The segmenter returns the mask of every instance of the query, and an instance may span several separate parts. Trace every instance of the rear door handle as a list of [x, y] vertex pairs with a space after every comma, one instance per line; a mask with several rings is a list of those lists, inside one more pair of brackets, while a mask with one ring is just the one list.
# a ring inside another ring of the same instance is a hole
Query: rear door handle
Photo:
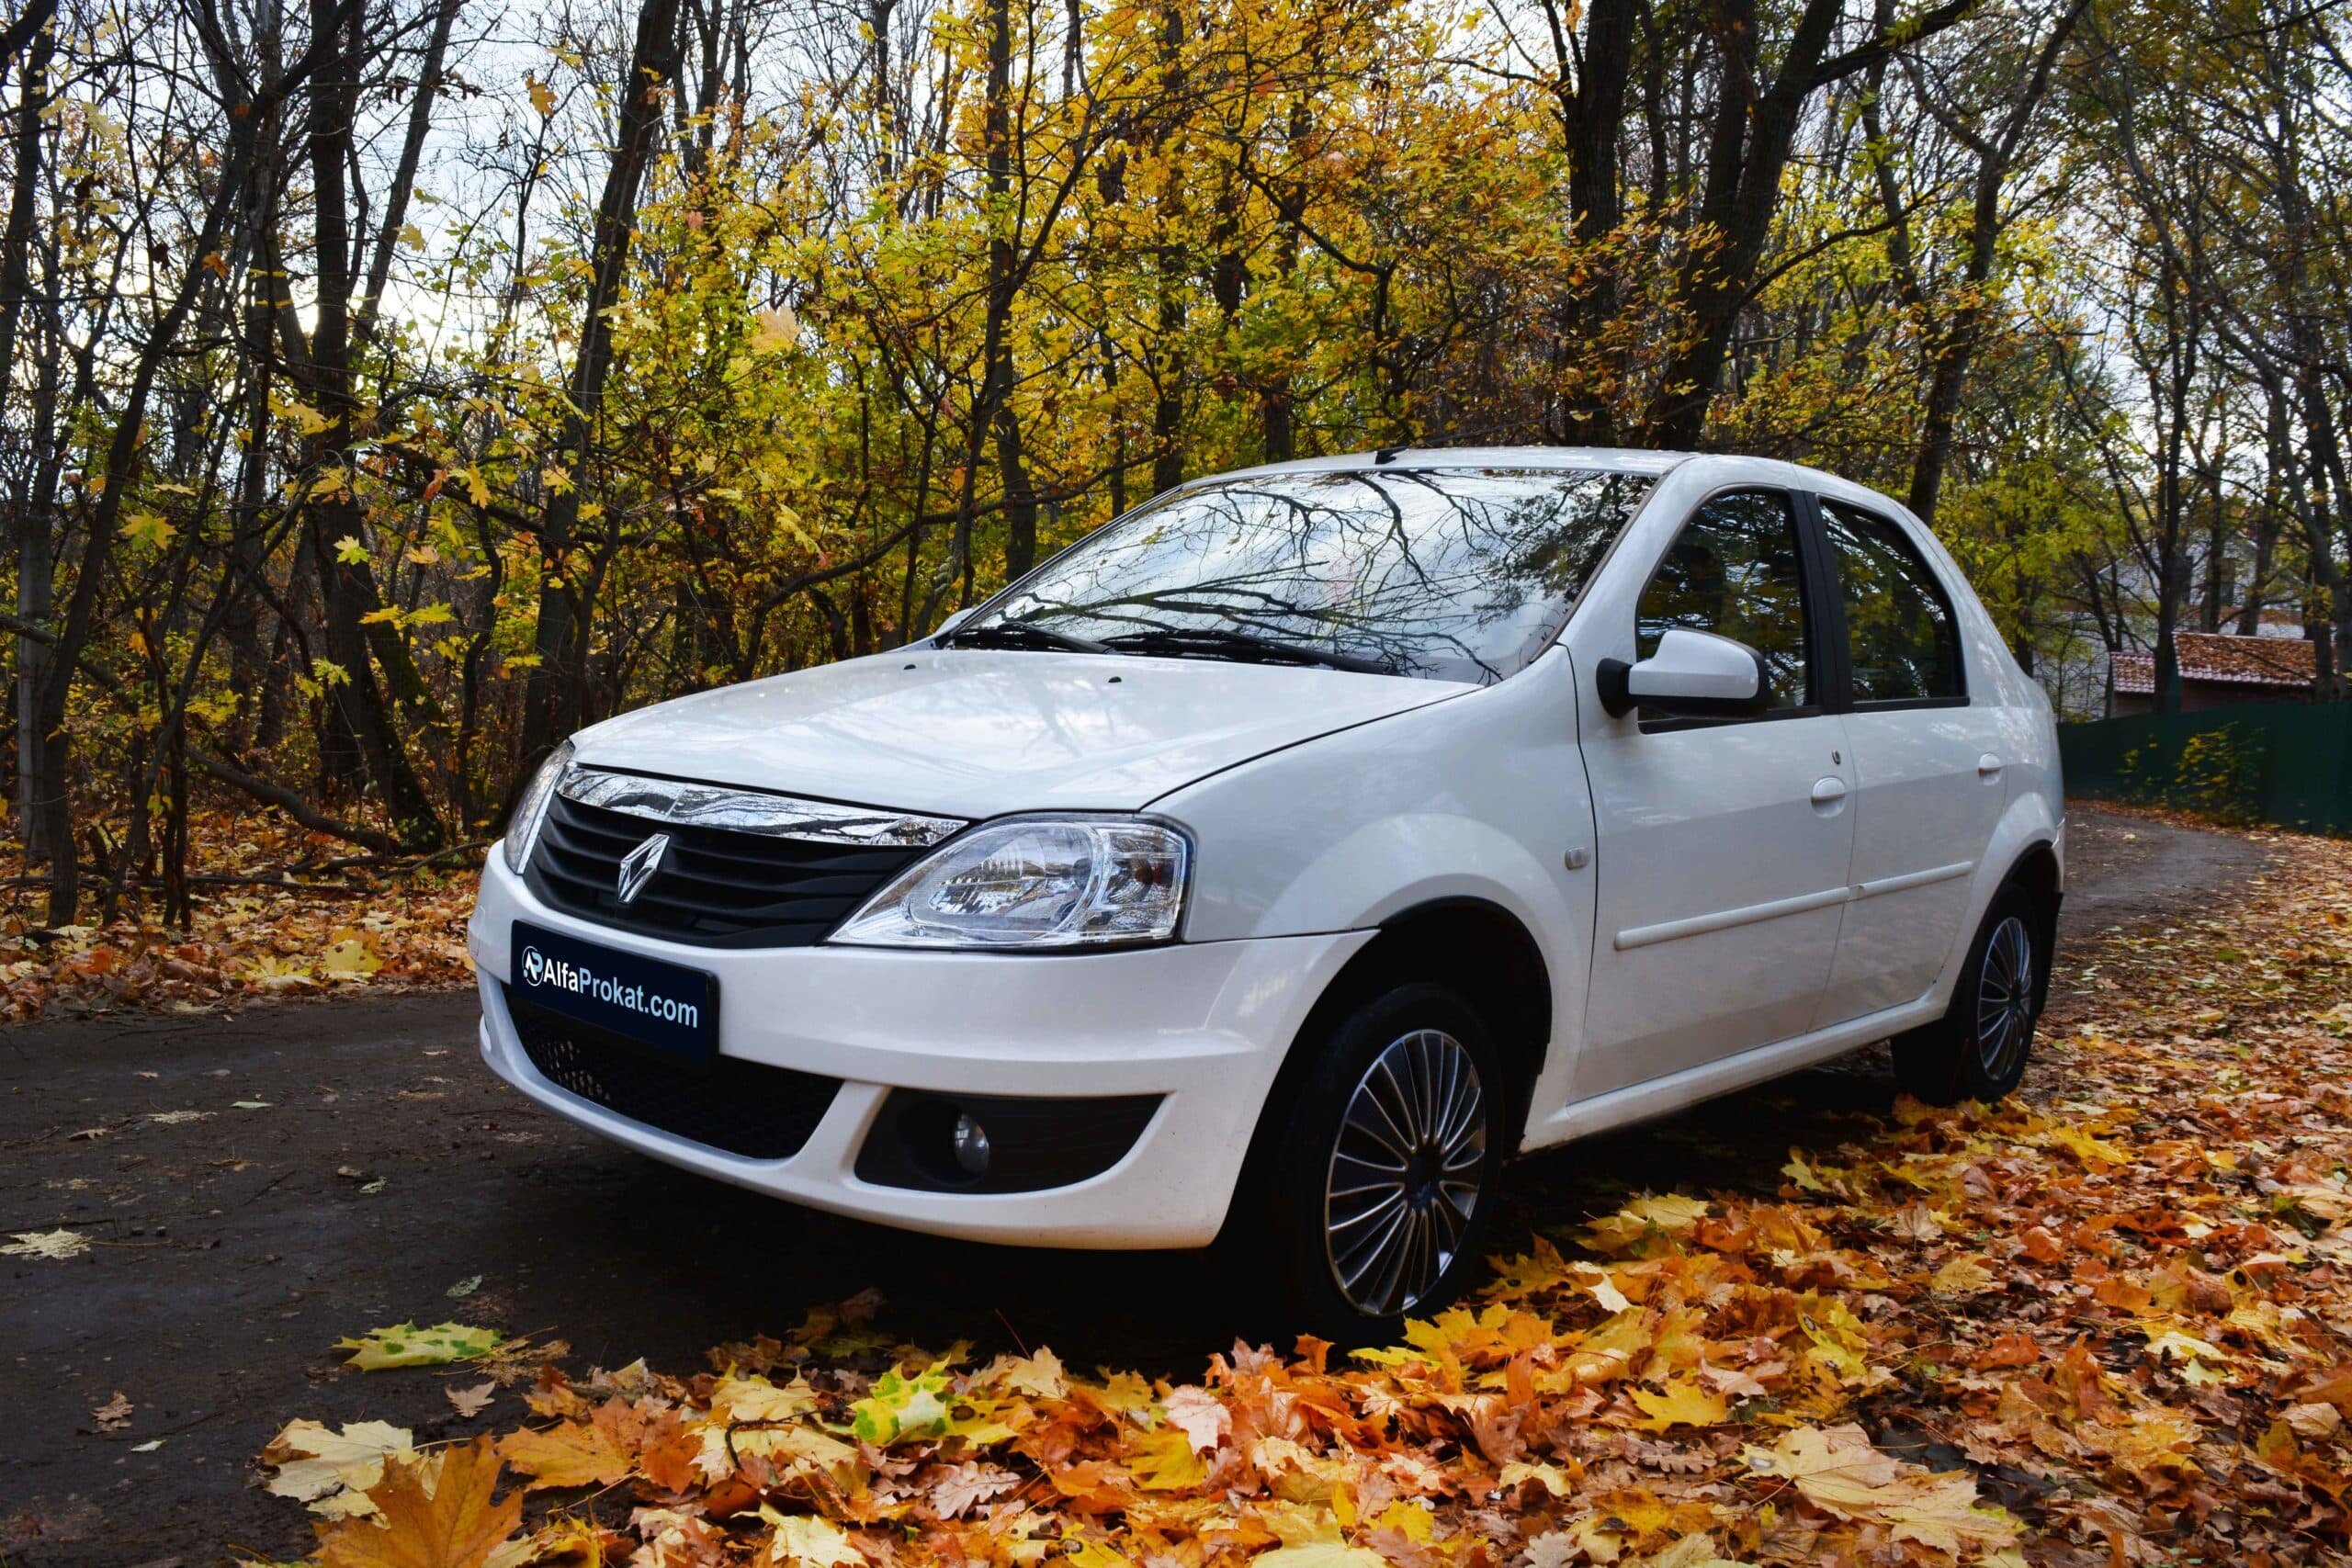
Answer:
[[1976, 771], [1980, 778], [1988, 781], [1996, 779], [2003, 771], [2004, 763], [1998, 756], [1984, 752], [1977, 761]]
[[1844, 799], [1848, 793], [1848, 787], [1840, 777], [1827, 776], [1817, 780], [1812, 788], [1810, 799], [1815, 807], [1834, 807]]

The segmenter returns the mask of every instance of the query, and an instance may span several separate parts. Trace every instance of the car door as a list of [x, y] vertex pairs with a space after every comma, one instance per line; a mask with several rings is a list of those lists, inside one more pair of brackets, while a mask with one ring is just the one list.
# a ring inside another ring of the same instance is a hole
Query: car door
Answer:
[[1763, 654], [1771, 690], [1762, 716], [1735, 721], [1671, 720], [1637, 713], [1612, 719], [1595, 700], [1580, 704], [1582, 750], [1594, 804], [1597, 875], [1594, 955], [1574, 1097], [1580, 1099], [1690, 1069], [1810, 1029], [1835, 953], [1850, 850], [1852, 771], [1839, 718], [1825, 711], [1816, 594], [1794, 496], [1776, 488], [1742, 488], [1715, 493], [1698, 505], [1655, 563], [1633, 607], [1631, 627], [1586, 627], [1577, 660], [1587, 671], [1615, 647], [1645, 658], [1668, 627], [1687, 626], [1736, 638]]
[[1845, 721], [1855, 770], [1853, 898], [1843, 913], [1838, 952], [1818, 1019], [1826, 1026], [1915, 1000], [1931, 989], [1963, 933], [1973, 876], [2007, 795], [1998, 713], [1970, 699], [1962, 633], [1951, 593], [1905, 524], [1889, 515], [1826, 496], [1818, 502], [1837, 647], [1851, 704]]

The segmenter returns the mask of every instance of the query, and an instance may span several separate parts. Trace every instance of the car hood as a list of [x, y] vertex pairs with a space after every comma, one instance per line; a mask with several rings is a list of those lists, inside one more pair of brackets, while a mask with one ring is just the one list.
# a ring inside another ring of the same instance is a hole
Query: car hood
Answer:
[[1464, 684], [1305, 667], [1172, 659], [921, 648], [823, 666], [663, 703], [598, 724], [576, 737], [581, 761], [596, 766], [969, 818], [1038, 809], [1133, 809], [1194, 780], [1278, 748], [1478, 689]]

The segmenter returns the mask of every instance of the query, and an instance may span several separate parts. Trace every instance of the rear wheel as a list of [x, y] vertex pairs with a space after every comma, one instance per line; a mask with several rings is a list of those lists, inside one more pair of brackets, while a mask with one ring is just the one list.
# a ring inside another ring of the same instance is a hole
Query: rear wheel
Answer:
[[2045, 922], [2028, 890], [2013, 884], [1996, 897], [1970, 952], [1946, 1016], [1935, 1023], [1897, 1037], [1892, 1043], [1897, 1079], [1904, 1090], [1930, 1104], [1947, 1105], [1971, 1099], [1991, 1103], [2007, 1095], [2023, 1077], [2043, 992]]
[[1500, 1062], [1483, 1019], [1457, 991], [1437, 983], [1417, 982], [1395, 987], [1357, 1006], [1318, 1038], [1300, 1043], [1315, 1054], [1268, 1132], [1276, 1141], [1256, 1201], [1285, 1308], [1296, 1327], [1344, 1344], [1396, 1338], [1406, 1317], [1427, 1315], [1453, 1301], [1476, 1272], [1491, 1224], [1507, 1137]]

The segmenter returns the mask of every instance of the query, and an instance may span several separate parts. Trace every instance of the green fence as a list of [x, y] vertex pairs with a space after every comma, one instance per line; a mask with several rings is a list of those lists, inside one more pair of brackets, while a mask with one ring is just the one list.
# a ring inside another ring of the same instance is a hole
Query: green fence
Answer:
[[2059, 727], [2067, 792], [2075, 795], [2176, 806], [2248, 821], [2334, 833], [2352, 833], [2352, 702], [2235, 705], [2176, 715], [2141, 715]]

